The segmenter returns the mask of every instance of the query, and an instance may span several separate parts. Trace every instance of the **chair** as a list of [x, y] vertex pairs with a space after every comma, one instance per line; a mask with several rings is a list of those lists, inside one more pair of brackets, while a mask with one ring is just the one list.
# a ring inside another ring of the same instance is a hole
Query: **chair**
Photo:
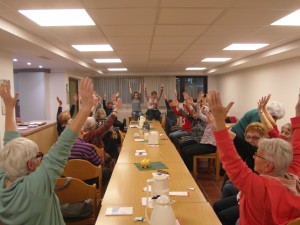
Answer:
[[98, 213], [96, 195], [96, 186], [95, 184], [91, 185], [89, 185], [78, 179], [74, 178], [73, 178], [68, 182], [66, 182], [68, 178], [58, 178], [55, 188], [55, 192], [61, 204], [66, 203], [76, 203], [81, 202], [88, 199], [92, 199], [93, 211], [92, 215], [86, 218], [74, 219], [65, 219], [66, 224], [69, 225], [80, 225], [95, 224], [97, 217]]
[[105, 156], [105, 152], [103, 148], [98, 148], [96, 145], [92, 144], [91, 144], [95, 149], [97, 153], [101, 158], [104, 162], [106, 158]]
[[207, 159], [208, 161], [208, 169], [210, 170], [213, 165], [215, 172], [215, 180], [217, 181], [219, 180], [220, 172], [220, 161], [217, 149], [215, 153], [214, 153], [202, 155], [194, 155], [193, 158], [193, 175], [195, 179], [197, 176], [197, 165], [198, 159]]
[[73, 177], [81, 180], [85, 180], [92, 179], [96, 177], [98, 178], [99, 185], [99, 189], [97, 193], [97, 197], [100, 201], [102, 197], [102, 167], [100, 166], [95, 166], [89, 162], [85, 160], [77, 159], [70, 159], [72, 160], [68, 160], [67, 164], [64, 169], [62, 176], [67, 177]]
[[300, 225], [300, 217], [288, 223], [287, 225]]

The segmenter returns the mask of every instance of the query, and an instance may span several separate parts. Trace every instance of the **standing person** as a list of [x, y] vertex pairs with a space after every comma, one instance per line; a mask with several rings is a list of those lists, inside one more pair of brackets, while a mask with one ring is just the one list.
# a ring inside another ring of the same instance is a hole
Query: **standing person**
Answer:
[[174, 100], [170, 99], [168, 101], [166, 91], [164, 91], [164, 95], [166, 107], [167, 109], [165, 125], [165, 131], [167, 135], [169, 135], [171, 127], [172, 127], [177, 124], [177, 117], [172, 107], [174, 106], [173, 101]]
[[221, 101], [219, 92], [210, 92], [208, 100], [214, 119], [214, 125], [216, 130], [214, 134], [222, 163], [230, 179], [241, 192], [239, 200], [239, 206], [240, 212], [239, 225], [274, 224], [287, 224], [300, 216], [300, 187], [299, 189], [300, 182], [299, 178], [300, 172], [300, 94], [298, 97], [298, 101], [296, 105], [296, 117], [291, 119], [293, 131], [292, 145], [286, 141], [277, 138], [271, 139], [265, 139], [259, 142], [257, 151], [254, 156], [254, 171], [257, 173], [252, 172], [242, 160], [237, 153], [224, 122], [227, 114], [233, 104], [233, 101], [224, 107]]
[[131, 115], [133, 120], [136, 121], [137, 121], [138, 117], [142, 116], [142, 114], [141, 105], [140, 107], [142, 97], [141, 94], [142, 91], [141, 84], [140, 85], [139, 92], [133, 92], [129, 81], [130, 98], [131, 96], [132, 104], [132, 110]]
[[147, 108], [146, 115], [149, 121], [150, 120], [155, 120], [160, 121], [161, 112], [159, 111], [158, 107], [159, 101], [161, 97], [163, 92], [164, 86], [165, 85], [161, 84], [161, 90], [159, 96], [158, 96], [156, 91], [152, 91], [150, 97], [148, 94], [146, 86], [146, 82], [144, 85], [145, 95], [145, 97], [148, 103]]
[[62, 111], [62, 100], [57, 96], [56, 98], [59, 104], [56, 120], [57, 120], [57, 131], [59, 137], [60, 135], [63, 131], [67, 125], [69, 120], [73, 117], [75, 110], [75, 108], [77, 104], [78, 99], [77, 95], [74, 95], [73, 97], [73, 101], [69, 111]]
[[93, 104], [93, 96], [94, 90], [91, 78], [85, 78], [80, 81], [79, 94], [81, 102], [81, 106], [74, 120], [66, 127], [56, 143], [51, 148], [48, 154], [44, 156], [39, 151], [37, 144], [26, 138], [20, 137], [17, 131], [14, 115], [14, 109], [18, 95], [12, 97], [10, 87], [0, 86], [0, 95], [4, 102], [6, 112], [5, 121], [4, 148], [0, 150], [0, 223], [7, 225], [40, 224], [46, 224], [50, 225], [65, 224], [63, 218], [59, 205], [59, 202], [54, 190], [56, 181], [61, 175], [69, 157], [71, 148], [92, 108]]

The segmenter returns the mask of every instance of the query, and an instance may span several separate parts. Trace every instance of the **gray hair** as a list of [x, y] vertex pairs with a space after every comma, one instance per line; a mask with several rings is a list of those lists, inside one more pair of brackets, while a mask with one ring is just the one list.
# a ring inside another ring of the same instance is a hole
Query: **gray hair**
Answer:
[[260, 149], [264, 152], [264, 157], [274, 163], [274, 171], [275, 175], [284, 175], [287, 171], [290, 164], [293, 158], [293, 152], [292, 147], [290, 143], [284, 140], [278, 138], [275, 138], [271, 139], [263, 139], [263, 140], [259, 142], [258, 147]]
[[83, 130], [84, 128], [84, 132], [87, 132], [91, 130], [91, 126], [92, 128], [96, 123], [95, 118], [93, 117], [88, 117], [85, 122], [84, 125]]
[[8, 142], [0, 152], [0, 167], [5, 171], [5, 175], [11, 180], [14, 180], [20, 177], [24, 176], [28, 174], [28, 171], [27, 162], [32, 159], [35, 159], [36, 155], [39, 152], [37, 144], [26, 138], [20, 137], [12, 140]]
[[285, 114], [285, 110], [283, 106], [280, 102], [276, 101], [272, 101], [267, 104], [267, 109], [268, 111], [272, 116], [275, 120], [283, 118]]
[[95, 113], [95, 116], [94, 116], [97, 121], [100, 120], [104, 120], [102, 119], [106, 118], [107, 114], [106, 116], [106, 111], [102, 108], [98, 109]]

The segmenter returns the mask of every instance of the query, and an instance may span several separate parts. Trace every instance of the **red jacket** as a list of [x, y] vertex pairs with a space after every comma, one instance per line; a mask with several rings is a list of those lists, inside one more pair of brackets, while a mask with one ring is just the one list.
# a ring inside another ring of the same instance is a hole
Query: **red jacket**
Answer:
[[[227, 130], [223, 130], [214, 132], [215, 137], [222, 163], [230, 179], [241, 192], [240, 201], [240, 225], [281, 225], [286, 224], [290, 221], [300, 217], [300, 195], [297, 196], [289, 192], [287, 188], [280, 182], [275, 179], [253, 173], [242, 160], [237, 153]], [[300, 117], [296, 117], [291, 119], [293, 130], [294, 129], [292, 143], [294, 154], [293, 160], [287, 172], [300, 176]]]
[[[174, 112], [176, 115], [181, 117], [182, 119], [182, 130], [190, 132], [193, 130], [191, 130], [192, 126], [192, 122], [187, 119], [186, 118], [186, 117], [179, 112], [176, 107], [177, 106], [173, 106], [172, 108]], [[188, 112], [190, 112], [189, 108], [185, 103], [184, 105], [184, 109]]]

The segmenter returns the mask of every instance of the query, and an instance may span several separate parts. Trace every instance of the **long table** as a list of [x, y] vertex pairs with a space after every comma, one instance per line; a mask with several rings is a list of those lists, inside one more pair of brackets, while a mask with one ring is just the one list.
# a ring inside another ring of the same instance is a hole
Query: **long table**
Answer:
[[[147, 142], [136, 142], [133, 133], [139, 133], [141, 138], [143, 138], [143, 132], [138, 128], [128, 128], [120, 154], [104, 196], [101, 209], [97, 219], [96, 225], [136, 224], [132, 218], [143, 216], [145, 219], [145, 208], [140, 200], [148, 194], [142, 189], [147, 186], [147, 179], [152, 178], [153, 170], [139, 171], [134, 163], [139, 163], [144, 157], [149, 158], [152, 162], [159, 161], [165, 164], [169, 169], [164, 169], [170, 173], [170, 191], [188, 192], [188, 196], [171, 196], [170, 198], [176, 202], [172, 206], [176, 217], [182, 225], [199, 225], [204, 224], [221, 225], [211, 206], [207, 201], [203, 195], [197, 184], [183, 162], [177, 150], [165, 134], [159, 122], [151, 121], [151, 130], [155, 130], [159, 132], [162, 138], [159, 142], [159, 147], [150, 147]], [[107, 207], [124, 207], [133, 207], [133, 215], [106, 216], [105, 214]], [[146, 149], [147, 156], [135, 156], [136, 150]], [[151, 210], [149, 210], [149, 215], [151, 214]]]

